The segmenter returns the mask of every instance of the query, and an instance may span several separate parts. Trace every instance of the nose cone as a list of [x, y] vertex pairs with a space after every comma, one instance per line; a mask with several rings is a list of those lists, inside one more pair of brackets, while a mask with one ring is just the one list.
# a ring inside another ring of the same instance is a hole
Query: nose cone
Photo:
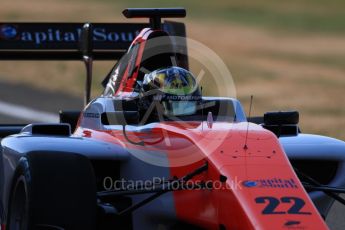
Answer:
[[[197, 222], [209, 220], [210, 225], [213, 219], [217, 220], [214, 226], [222, 226], [227, 229], [328, 229], [324, 221], [320, 215], [297, 177], [277, 139], [272, 133], [254, 125], [249, 128], [248, 135], [246, 124], [233, 124], [229, 133], [224, 127], [219, 127], [216, 122], [210, 132], [214, 134], [204, 139], [198, 134], [199, 141], [195, 141], [198, 150], [210, 164], [209, 170], [202, 180], [212, 182], [213, 189], [205, 191], [190, 191], [176, 192], [176, 205], [178, 213], [189, 219], [193, 219]], [[189, 209], [194, 216], [186, 214]], [[192, 139], [198, 137], [191, 135]], [[247, 148], [243, 147], [247, 142]], [[186, 172], [193, 169], [187, 170], [185, 165]], [[174, 173], [176, 169], [171, 169]], [[221, 141], [217, 142], [220, 137]]]

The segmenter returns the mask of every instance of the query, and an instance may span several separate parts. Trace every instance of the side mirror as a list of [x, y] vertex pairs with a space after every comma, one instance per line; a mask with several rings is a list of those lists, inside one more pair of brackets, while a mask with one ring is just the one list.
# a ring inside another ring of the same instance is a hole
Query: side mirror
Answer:
[[278, 111], [276, 112], [266, 112], [264, 115], [264, 124], [267, 125], [297, 125], [299, 122], [299, 115], [298, 111]]
[[264, 121], [263, 127], [269, 130], [275, 134], [278, 138], [281, 136], [294, 136], [298, 135], [299, 132], [300, 134], [300, 130], [298, 126], [299, 118], [299, 113], [296, 111], [283, 111], [285, 112], [279, 111], [281, 112], [266, 112], [263, 119]]

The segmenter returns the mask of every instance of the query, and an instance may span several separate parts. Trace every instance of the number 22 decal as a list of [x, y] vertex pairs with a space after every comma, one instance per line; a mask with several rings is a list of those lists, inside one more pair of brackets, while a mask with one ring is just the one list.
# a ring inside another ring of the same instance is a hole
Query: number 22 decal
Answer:
[[[306, 202], [302, 199], [297, 197], [284, 197], [280, 198], [280, 200], [274, 197], [272, 197], [266, 196], [268, 197], [257, 197], [255, 200], [256, 203], [261, 204], [267, 203], [266, 207], [262, 210], [262, 214], [294, 214], [307, 215], [311, 215], [311, 213], [309, 212], [301, 212], [300, 210], [304, 207], [305, 203]], [[276, 209], [279, 205], [281, 203], [291, 203], [292, 200], [294, 202], [290, 208], [286, 211], [276, 211]]]

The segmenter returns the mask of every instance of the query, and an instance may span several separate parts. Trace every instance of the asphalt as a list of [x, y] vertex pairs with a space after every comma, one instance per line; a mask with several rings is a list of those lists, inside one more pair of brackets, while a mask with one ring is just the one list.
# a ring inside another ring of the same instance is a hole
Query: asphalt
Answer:
[[[54, 114], [58, 114], [59, 110], [81, 110], [83, 106], [82, 95], [80, 98], [63, 93], [59, 92], [52, 92], [48, 90], [40, 89], [29, 87], [24, 84], [19, 84], [11, 83], [0, 81], [0, 101], [8, 103], [15, 105], [27, 107], [39, 111], [46, 112]], [[335, 202], [326, 220], [327, 223], [331, 230], [345, 230], [345, 206], [337, 202]], [[29, 120], [21, 119], [2, 114], [0, 110], [0, 124], [26, 124], [30, 122]]]
[[[63, 93], [59, 92], [54, 92], [47, 90], [29, 87], [24, 84], [18, 84], [0, 81], [0, 101], [15, 105], [16, 106], [21, 106], [30, 108], [34, 110], [51, 113], [52, 114], [58, 114], [60, 110], [81, 110], [83, 107], [83, 100], [81, 94], [80, 98]], [[30, 122], [30, 119], [20, 119], [13, 117], [8, 116], [10, 115], [4, 115], [0, 110], [0, 123], [11, 124], [26, 123]]]
[[[327, 218], [326, 217], [326, 221], [328, 225], [331, 230], [344, 230], [345, 228], [345, 206], [336, 201], [333, 205], [331, 210]], [[343, 195], [342, 196], [345, 200], [345, 195]]]

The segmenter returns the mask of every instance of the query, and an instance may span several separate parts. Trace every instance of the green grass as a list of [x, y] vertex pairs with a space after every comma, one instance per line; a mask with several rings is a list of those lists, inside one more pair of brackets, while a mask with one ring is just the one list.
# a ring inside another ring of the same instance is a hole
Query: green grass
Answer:
[[345, 1], [341, 0], [292, 0], [288, 1], [276, 0], [251, 0], [211, 1], [204, 1], [190, 0], [186, 1], [176, 0], [163, 1], [153, 0], [145, 0], [147, 1], [138, 0], [126, 1], [122, 0], [114, 2], [113, 0], [97, 0], [119, 7], [169, 7], [180, 6], [185, 7], [188, 11], [188, 17], [192, 19], [205, 20], [218, 20], [235, 23], [233, 22], [254, 26], [258, 26], [273, 29], [284, 32], [311, 32], [334, 33], [345, 33]]
[[254, 52], [250, 53], [254, 56], [253, 57], [273, 58], [279, 60], [287, 61], [292, 63], [301, 64], [299, 63], [318, 65], [318, 66], [334, 68], [338, 69], [345, 70], [345, 54], [341, 55], [335, 54], [303, 54], [293, 53], [270, 51], [262, 51], [256, 53]]

